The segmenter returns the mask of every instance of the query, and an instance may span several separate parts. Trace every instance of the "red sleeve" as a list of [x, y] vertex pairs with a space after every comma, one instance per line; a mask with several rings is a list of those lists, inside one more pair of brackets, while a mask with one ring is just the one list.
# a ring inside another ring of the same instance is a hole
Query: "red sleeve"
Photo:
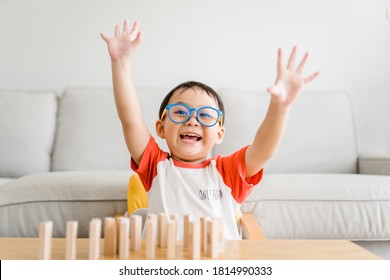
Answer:
[[149, 191], [152, 185], [152, 180], [156, 177], [157, 173], [157, 164], [168, 157], [168, 153], [161, 150], [156, 142], [151, 135], [150, 138], [140, 162], [138, 166], [131, 157], [131, 167], [139, 176], [146, 191]]
[[250, 193], [254, 186], [260, 182], [262, 178], [263, 174], [263, 168], [256, 174], [246, 179], [245, 154], [247, 147], [245, 147], [229, 156], [224, 157], [220, 156], [216, 156], [217, 168], [221, 175], [226, 186], [230, 187], [232, 191], [232, 195], [237, 202], [241, 204], [247, 197]]

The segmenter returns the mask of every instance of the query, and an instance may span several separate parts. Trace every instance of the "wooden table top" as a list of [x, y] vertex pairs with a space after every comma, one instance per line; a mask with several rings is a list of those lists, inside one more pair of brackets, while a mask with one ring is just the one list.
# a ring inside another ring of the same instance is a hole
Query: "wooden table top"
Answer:
[[[379, 257], [368, 251], [349, 241], [343, 240], [240, 240], [232, 241], [228, 240], [225, 244], [225, 252], [220, 254], [217, 259], [244, 260], [369, 260], [380, 259]], [[0, 238], [0, 259], [5, 260], [33, 260], [38, 258], [38, 238]], [[51, 259], [61, 260], [65, 258], [65, 238], [52, 238], [52, 252]], [[89, 239], [77, 239], [77, 259], [88, 259], [88, 253]], [[187, 250], [179, 243], [176, 250], [176, 259], [190, 259]], [[143, 240], [142, 249], [139, 253], [130, 251], [129, 259], [141, 260], [145, 259], [145, 245]], [[166, 259], [166, 249], [156, 248], [156, 255], [155, 259]], [[104, 243], [101, 239], [101, 259], [118, 259], [118, 256], [111, 257], [103, 255], [103, 247]], [[202, 252], [201, 257], [202, 260], [211, 259]]]

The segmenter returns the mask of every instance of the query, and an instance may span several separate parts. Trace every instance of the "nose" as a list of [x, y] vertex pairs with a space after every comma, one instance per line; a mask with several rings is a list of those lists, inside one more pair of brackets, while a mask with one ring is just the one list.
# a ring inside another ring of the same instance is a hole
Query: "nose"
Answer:
[[186, 125], [195, 125], [195, 126], [199, 125], [199, 123], [196, 117], [196, 113], [194, 109], [191, 113], [191, 115], [189, 119], [187, 120]]

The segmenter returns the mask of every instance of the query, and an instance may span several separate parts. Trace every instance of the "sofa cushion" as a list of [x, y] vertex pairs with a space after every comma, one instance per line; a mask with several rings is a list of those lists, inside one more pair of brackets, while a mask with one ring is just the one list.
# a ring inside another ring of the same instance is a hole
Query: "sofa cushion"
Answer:
[[128, 171], [87, 171], [85, 172], [53, 172], [26, 176], [0, 186], [0, 219], [1, 223], [0, 230], [0, 236], [27, 237], [33, 237], [38, 235], [39, 222], [49, 220], [53, 221], [53, 237], [65, 237], [66, 222], [73, 220], [79, 221], [79, 237], [88, 237], [88, 225], [92, 218], [102, 218], [113, 216], [118, 213], [125, 213], [126, 209], [127, 189], [127, 184], [132, 172]]
[[137, 90], [142, 110], [143, 118], [151, 134], [155, 139], [162, 150], [168, 151], [168, 148], [166, 144], [165, 140], [157, 136], [155, 126], [156, 122], [159, 117], [159, 109], [162, 102], [164, 98], [168, 93], [172, 89], [164, 88], [141, 87], [136, 89]]
[[86, 170], [122, 170], [129, 169], [129, 156], [125, 144], [119, 120], [116, 113], [113, 96], [110, 90], [98, 89], [66, 89], [60, 100], [55, 144], [53, 150], [53, 156], [52, 171], [59, 171]]
[[10, 182], [16, 179], [12, 178], [6, 178], [2, 177], [1, 179], [0, 177], [0, 186]]
[[[69, 88], [63, 93], [60, 103], [58, 116], [56, 140], [53, 151], [53, 160], [52, 171], [101, 170], [125, 170], [130, 169], [130, 156], [126, 146], [120, 121], [117, 114], [112, 89], [76, 88]], [[155, 124], [158, 114], [158, 107], [165, 93], [161, 90], [145, 89], [139, 89], [138, 93], [140, 97], [142, 108], [146, 108], [143, 113], [145, 120], [152, 134], [155, 135]], [[161, 145], [164, 142], [157, 138]]]
[[46, 172], [50, 170], [51, 154], [55, 130], [57, 107], [57, 98], [55, 92], [43, 91], [39, 92], [16, 90], [0, 90], [0, 177], [7, 177], [14, 178], [30, 174], [41, 172]]
[[347, 174], [272, 174], [263, 176], [263, 180], [252, 192], [242, 207], [242, 212], [252, 212], [256, 217], [268, 239], [339, 239], [362, 240], [390, 240], [390, 176], [382, 176]]
[[[294, 103], [290, 113], [285, 133], [277, 151], [265, 167], [265, 173], [357, 173], [357, 149], [353, 115], [350, 99], [345, 93], [335, 92], [304, 92]], [[246, 92], [227, 90], [221, 90], [221, 96], [224, 102], [226, 114], [225, 121], [226, 132], [223, 142], [215, 148], [215, 153], [229, 154], [242, 147], [252, 143], [255, 135], [267, 112], [270, 97], [268, 93]]]

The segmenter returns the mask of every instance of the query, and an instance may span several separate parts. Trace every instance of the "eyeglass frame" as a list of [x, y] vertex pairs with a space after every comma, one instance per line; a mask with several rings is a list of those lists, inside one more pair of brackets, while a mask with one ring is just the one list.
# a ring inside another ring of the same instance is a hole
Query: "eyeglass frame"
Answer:
[[[205, 106], [198, 108], [190, 107], [187, 105], [183, 103], [171, 103], [173, 104], [168, 104], [165, 108], [160, 118], [161, 122], [167, 114], [169, 118], [173, 123], [177, 124], [181, 124], [186, 122], [191, 119], [193, 110], [195, 113], [195, 117], [198, 123], [206, 127], [214, 127], [218, 122], [222, 128], [223, 124], [223, 112], [220, 110], [216, 108], [209, 106]], [[218, 113], [218, 117], [216, 122], [212, 125], [206, 125], [199, 121], [198, 116], [198, 112], [203, 109], [206, 109], [204, 108], [209, 108], [214, 110]], [[172, 107], [177, 105], [180, 105], [186, 107], [189, 111], [189, 113], [187, 119], [181, 122], [174, 121], [171, 117], [169, 113], [169, 111]]]

